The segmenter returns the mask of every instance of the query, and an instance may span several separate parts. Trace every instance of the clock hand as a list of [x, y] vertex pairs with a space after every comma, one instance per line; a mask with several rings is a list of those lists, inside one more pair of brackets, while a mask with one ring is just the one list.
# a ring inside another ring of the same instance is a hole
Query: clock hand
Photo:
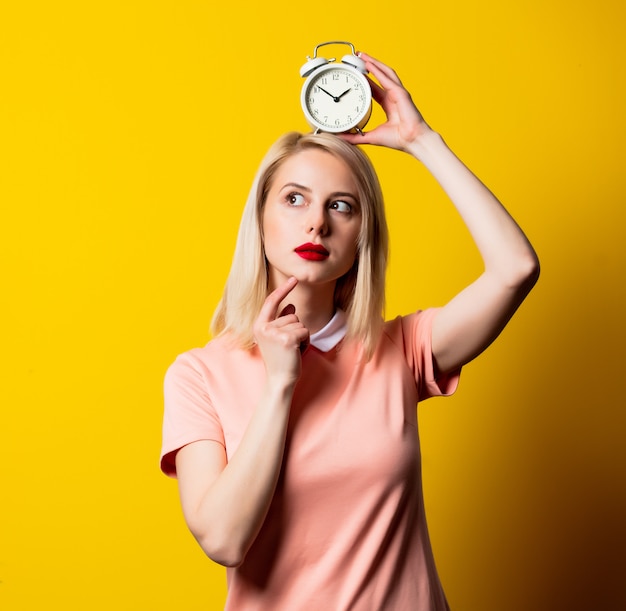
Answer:
[[333, 98], [334, 102], [338, 102], [340, 100], [338, 99], [340, 98], [336, 97], [324, 89], [322, 87], [318, 86], [319, 89], [329, 96]]
[[342, 93], [336, 98], [335, 97], [335, 101], [338, 101], [340, 99], [350, 91], [351, 91], [351, 88], [348, 89]]

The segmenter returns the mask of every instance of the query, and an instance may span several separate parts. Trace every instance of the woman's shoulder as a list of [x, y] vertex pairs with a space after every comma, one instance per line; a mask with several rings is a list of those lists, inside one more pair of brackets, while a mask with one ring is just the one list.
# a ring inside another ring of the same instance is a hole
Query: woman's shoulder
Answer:
[[407, 333], [411, 330], [416, 330], [420, 328], [430, 327], [435, 316], [439, 309], [435, 307], [430, 307], [425, 309], [421, 309], [411, 313], [403, 315], [399, 315], [385, 321], [383, 329], [384, 334], [390, 336]]
[[243, 347], [231, 336], [226, 334], [210, 339], [204, 346], [188, 349], [177, 356], [170, 368], [185, 367], [190, 367], [196, 369], [205, 369], [214, 370], [234, 366], [240, 366], [244, 361], [256, 360], [258, 356], [256, 348], [247, 349]]

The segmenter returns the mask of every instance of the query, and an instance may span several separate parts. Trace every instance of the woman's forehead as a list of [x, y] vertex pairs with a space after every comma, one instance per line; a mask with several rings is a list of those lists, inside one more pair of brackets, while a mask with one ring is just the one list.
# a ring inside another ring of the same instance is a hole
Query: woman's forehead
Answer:
[[347, 162], [337, 155], [321, 149], [310, 148], [296, 152], [285, 159], [276, 170], [272, 182], [280, 189], [282, 184], [295, 183], [311, 188], [333, 185], [342, 191], [351, 192], [356, 196], [358, 192], [358, 183], [354, 172]]

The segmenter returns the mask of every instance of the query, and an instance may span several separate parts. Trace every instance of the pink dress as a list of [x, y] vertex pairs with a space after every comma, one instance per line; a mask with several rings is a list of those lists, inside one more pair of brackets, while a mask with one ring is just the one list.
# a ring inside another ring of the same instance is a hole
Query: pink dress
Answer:
[[[228, 593], [226, 608], [239, 611], [383, 611], [441, 611], [449, 609], [435, 567], [424, 511], [416, 404], [431, 397], [452, 394], [457, 387], [460, 371], [435, 378], [431, 348], [431, 326], [438, 309], [430, 309], [388, 321], [373, 357], [369, 362], [359, 361], [359, 345], [345, 339], [326, 351], [310, 346], [303, 357], [302, 375], [294, 395], [283, 468], [273, 501], [263, 526], [241, 566], [227, 569]], [[161, 467], [166, 474], [175, 476], [175, 451], [194, 441], [209, 439], [223, 444], [228, 458], [235, 453], [257, 401], [264, 381], [264, 365], [257, 350], [236, 350], [223, 337], [179, 356], [166, 375], [164, 428]]]

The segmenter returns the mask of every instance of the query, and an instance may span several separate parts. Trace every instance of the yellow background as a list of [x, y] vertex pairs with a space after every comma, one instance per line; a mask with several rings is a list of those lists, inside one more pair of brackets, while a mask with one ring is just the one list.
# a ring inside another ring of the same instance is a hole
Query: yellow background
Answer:
[[[0, 439], [0, 608], [10, 611], [47, 609], [190, 610], [221, 609], [225, 592], [222, 570], [205, 558], [183, 525], [175, 484], [158, 473], [163, 373], [176, 354], [208, 340], [208, 324], [228, 269], [242, 204], [262, 152], [283, 131], [306, 128], [299, 106], [300, 67], [318, 42], [345, 38], [396, 67], [430, 123], [506, 204], [537, 247], [544, 270], [539, 284], [495, 346], [467, 368], [456, 397], [426, 403], [420, 413], [429, 524], [440, 573], [453, 609], [462, 611], [626, 609], [626, 479], [624, 227], [625, 3], [616, 1], [542, 0], [508, 3], [485, 0], [419, 3], [414, 0], [336, 4], [182, 1], [34, 2], [3, 2], [0, 13], [0, 243], [2, 329]], [[396, 152], [370, 150], [385, 189], [392, 235], [388, 315], [445, 302], [481, 269], [467, 233], [437, 186], [418, 164]]]

